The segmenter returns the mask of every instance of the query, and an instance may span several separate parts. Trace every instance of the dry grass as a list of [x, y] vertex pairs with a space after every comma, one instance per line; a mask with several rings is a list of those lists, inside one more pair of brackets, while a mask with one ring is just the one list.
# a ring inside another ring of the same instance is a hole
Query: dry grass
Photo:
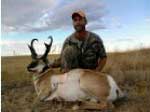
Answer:
[[[123, 102], [117, 103], [116, 106], [115, 112], [150, 112], [150, 96], [149, 98], [150, 88], [150, 49], [142, 49], [140, 50], [134, 51], [130, 51], [123, 53], [112, 53], [108, 54], [108, 60], [106, 65], [102, 72], [105, 72], [111, 74], [119, 84], [123, 90], [127, 91], [128, 95], [128, 100]], [[32, 85], [31, 76], [26, 70], [26, 66], [30, 63], [31, 59], [27, 56], [24, 56], [20, 57], [2, 57], [2, 108], [3, 112], [29, 112], [34, 98], [36, 96]], [[50, 104], [47, 110], [46, 104], [42, 103], [40, 107], [39, 108], [45, 112], [70, 112], [70, 110], [67, 110], [67, 103], [64, 107], [60, 104]], [[49, 59], [53, 59], [57, 57], [57, 55], [53, 56], [49, 56]], [[83, 112], [85, 111], [81, 111], [79, 112]]]
[[141, 49], [141, 50], [125, 52], [126, 53], [115, 53], [109, 54], [107, 64], [104, 69], [103, 71], [108, 73], [112, 75], [118, 83], [124, 90], [128, 92], [129, 99], [130, 100], [126, 102], [127, 104], [121, 106], [117, 111], [118, 112], [150, 112], [150, 108], [149, 110], [150, 104], [150, 99], [149, 95], [150, 89], [150, 58], [149, 60], [150, 54], [150, 49]]

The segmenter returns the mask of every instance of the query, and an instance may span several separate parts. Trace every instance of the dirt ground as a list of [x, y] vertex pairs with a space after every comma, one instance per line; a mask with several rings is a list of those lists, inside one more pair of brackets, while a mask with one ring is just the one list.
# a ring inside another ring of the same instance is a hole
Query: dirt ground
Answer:
[[[1, 95], [2, 101], [2, 112], [31, 112], [31, 107], [32, 109], [33, 102], [36, 97], [35, 91], [33, 86], [32, 82], [27, 82], [23, 83], [13, 83], [10, 85], [2, 84], [2, 97]], [[124, 85], [124, 91], [125, 89], [128, 93], [128, 98], [127, 100], [119, 101], [115, 103], [115, 110], [112, 112], [150, 112], [150, 108], [149, 110], [150, 105], [149, 105], [150, 103], [146, 103], [146, 102], [150, 102], [149, 94], [147, 90], [144, 91], [147, 93], [140, 93], [141, 92], [139, 90], [135, 90], [137, 89], [136, 86], [131, 86], [126, 84], [126, 88]], [[72, 107], [74, 103], [60, 102], [41, 102], [37, 108], [39, 111], [40, 112], [100, 112], [102, 111], [90, 110], [81, 110], [75, 111], [71, 110], [71, 106]], [[146, 88], [144, 89], [149, 89], [150, 91], [150, 88]], [[134, 93], [136, 92], [135, 91], [140, 92], [138, 93]], [[147, 98], [145, 96], [146, 94]]]
[[[150, 112], [150, 58], [149, 60], [150, 54], [150, 49], [144, 49], [142, 50], [123, 53], [117, 53], [109, 54], [107, 63], [103, 71], [107, 73], [112, 75], [118, 84], [122, 89], [128, 93], [128, 99], [123, 101], [116, 102], [115, 104], [115, 108], [112, 112]], [[31, 62], [31, 58], [29, 56], [26, 56], [22, 57], [3, 57], [2, 60], [2, 75], [1, 98], [1, 106], [2, 112], [31, 112], [31, 109], [33, 105], [33, 102], [37, 95], [36, 96], [32, 81], [32, 77], [31, 75], [27, 73], [26, 66]], [[102, 111], [92, 110], [84, 110], [72, 111], [71, 108], [72, 107], [74, 103], [60, 102], [62, 103], [56, 102], [41, 102], [37, 108], [40, 112], [100, 112]], [[48, 59], [56, 58], [56, 56], [52, 56]]]

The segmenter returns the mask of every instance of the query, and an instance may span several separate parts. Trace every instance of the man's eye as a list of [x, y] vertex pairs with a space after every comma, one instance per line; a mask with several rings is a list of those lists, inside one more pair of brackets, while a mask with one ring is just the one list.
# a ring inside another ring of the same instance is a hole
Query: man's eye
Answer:
[[75, 19], [74, 19], [75, 22], [79, 20]]

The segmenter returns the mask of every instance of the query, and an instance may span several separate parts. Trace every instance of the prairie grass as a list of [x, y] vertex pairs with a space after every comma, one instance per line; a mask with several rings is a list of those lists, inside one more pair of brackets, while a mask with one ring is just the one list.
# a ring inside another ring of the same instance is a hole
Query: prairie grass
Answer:
[[[122, 89], [128, 93], [128, 101], [122, 102], [124, 103], [117, 104], [115, 111], [116, 112], [150, 112], [150, 99], [149, 95], [150, 91], [150, 49], [139, 49], [139, 50], [123, 52], [123, 53], [118, 52], [114, 53], [108, 53], [108, 59], [106, 65], [103, 70], [102, 72], [105, 72], [113, 76], [114, 78]], [[13, 57], [2, 57], [2, 69], [1, 67], [2, 75], [2, 110], [5, 112], [28, 112], [32, 102], [35, 96], [36, 96], [32, 84], [31, 78], [31, 74], [27, 72], [26, 67], [30, 62], [31, 60], [32, 59], [28, 56], [17, 56]], [[51, 112], [56, 111], [56, 108], [60, 108], [62, 109], [60, 110], [66, 112], [70, 112], [71, 111], [66, 111], [63, 109], [67, 107], [61, 107], [58, 103], [57, 105], [52, 105], [47, 112]], [[52, 60], [57, 58], [60, 55], [50, 55], [48, 58]], [[16, 85], [8, 89], [5, 85], [7, 85], [7, 87], [14, 85]], [[25, 85], [23, 86], [19, 86], [22, 88], [17, 89], [18, 85]], [[59, 72], [57, 68], [56, 72]], [[28, 83], [31, 86], [27, 86]], [[55, 108], [52, 106], [56, 106], [57, 107]], [[4, 87], [6, 89], [3, 89], [3, 85]]]

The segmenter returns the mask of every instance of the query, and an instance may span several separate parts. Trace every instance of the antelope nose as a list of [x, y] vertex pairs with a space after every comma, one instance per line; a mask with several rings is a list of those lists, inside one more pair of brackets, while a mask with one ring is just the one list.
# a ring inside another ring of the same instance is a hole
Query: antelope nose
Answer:
[[30, 71], [30, 67], [28, 65], [27, 67], [27, 71]]

